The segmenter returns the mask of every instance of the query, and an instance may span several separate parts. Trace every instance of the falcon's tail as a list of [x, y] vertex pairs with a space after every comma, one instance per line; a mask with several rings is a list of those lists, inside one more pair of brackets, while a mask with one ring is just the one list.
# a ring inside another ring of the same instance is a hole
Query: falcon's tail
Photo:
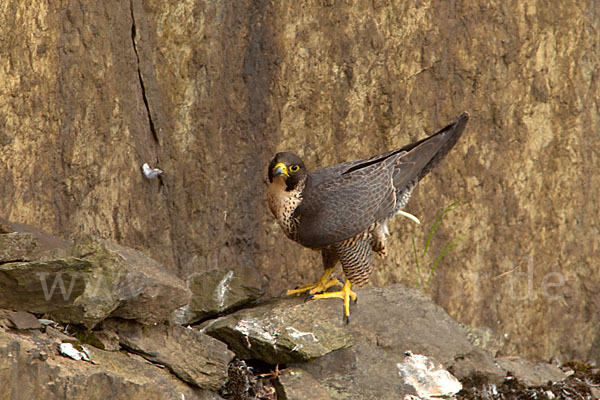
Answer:
[[397, 150], [407, 152], [399, 158], [394, 175], [394, 186], [399, 189], [404, 187], [414, 180], [419, 181], [437, 165], [441, 161], [457, 142], [464, 130], [469, 118], [469, 114], [465, 111], [451, 124], [445, 127], [436, 133], [428, 137]]

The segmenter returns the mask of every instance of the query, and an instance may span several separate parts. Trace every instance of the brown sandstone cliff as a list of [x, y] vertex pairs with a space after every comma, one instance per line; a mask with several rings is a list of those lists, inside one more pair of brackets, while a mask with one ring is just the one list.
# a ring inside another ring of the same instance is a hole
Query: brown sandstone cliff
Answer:
[[[444, 125], [465, 109], [472, 117], [465, 136], [441, 166], [422, 182], [407, 209], [421, 218], [426, 228], [417, 228], [417, 241], [423, 241], [426, 229], [446, 205], [459, 198], [465, 201], [447, 216], [434, 241], [435, 250], [459, 235], [467, 236], [436, 270], [431, 295], [457, 320], [508, 335], [504, 351], [531, 357], [588, 357], [600, 340], [599, 199], [600, 112], [599, 108], [600, 10], [595, 0], [549, 6], [537, 1], [446, 2], [320, 1], [301, 3], [257, 1], [103, 1], [73, 0], [62, 2], [5, 0], [0, 7], [0, 191], [0, 217], [36, 226], [71, 240], [92, 233], [141, 250], [182, 277], [217, 267], [251, 266], [270, 280], [270, 294], [317, 277], [321, 267], [318, 255], [284, 239], [265, 206], [262, 181], [266, 164], [276, 150], [294, 150], [314, 167], [365, 156], [410, 142]], [[374, 285], [400, 282], [415, 286], [416, 276], [410, 245], [411, 223], [400, 219], [392, 225], [390, 257], [375, 263]], [[165, 171], [161, 181], [144, 179], [139, 170], [144, 161]]]

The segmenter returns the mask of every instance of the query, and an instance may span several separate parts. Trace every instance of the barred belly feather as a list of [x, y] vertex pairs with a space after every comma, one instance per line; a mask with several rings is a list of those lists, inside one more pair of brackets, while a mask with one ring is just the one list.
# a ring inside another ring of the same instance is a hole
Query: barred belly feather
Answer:
[[366, 285], [368, 283], [371, 272], [371, 241], [370, 234], [366, 232], [342, 242], [336, 243], [330, 246], [338, 255], [344, 274], [351, 283], [359, 287]]

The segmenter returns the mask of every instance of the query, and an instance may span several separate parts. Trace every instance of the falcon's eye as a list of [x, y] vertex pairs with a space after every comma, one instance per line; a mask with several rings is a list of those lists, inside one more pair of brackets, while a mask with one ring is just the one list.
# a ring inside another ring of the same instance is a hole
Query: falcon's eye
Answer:
[[300, 168], [299, 165], [294, 165], [290, 166], [290, 171], [293, 172], [297, 172], [299, 169]]

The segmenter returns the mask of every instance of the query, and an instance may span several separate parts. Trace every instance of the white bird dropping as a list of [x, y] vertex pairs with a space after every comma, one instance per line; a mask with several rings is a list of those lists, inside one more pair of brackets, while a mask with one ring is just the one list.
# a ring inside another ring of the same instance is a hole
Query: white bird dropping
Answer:
[[91, 357], [88, 349], [81, 345], [77, 345], [77, 349], [72, 343], [66, 342], [60, 344], [60, 353], [75, 360], [91, 361]]
[[151, 168], [148, 163], [144, 163], [142, 166], [142, 170], [145, 177], [145, 178], [149, 179], [153, 179], [157, 177], [162, 174], [163, 174], [163, 171], [157, 168]]

